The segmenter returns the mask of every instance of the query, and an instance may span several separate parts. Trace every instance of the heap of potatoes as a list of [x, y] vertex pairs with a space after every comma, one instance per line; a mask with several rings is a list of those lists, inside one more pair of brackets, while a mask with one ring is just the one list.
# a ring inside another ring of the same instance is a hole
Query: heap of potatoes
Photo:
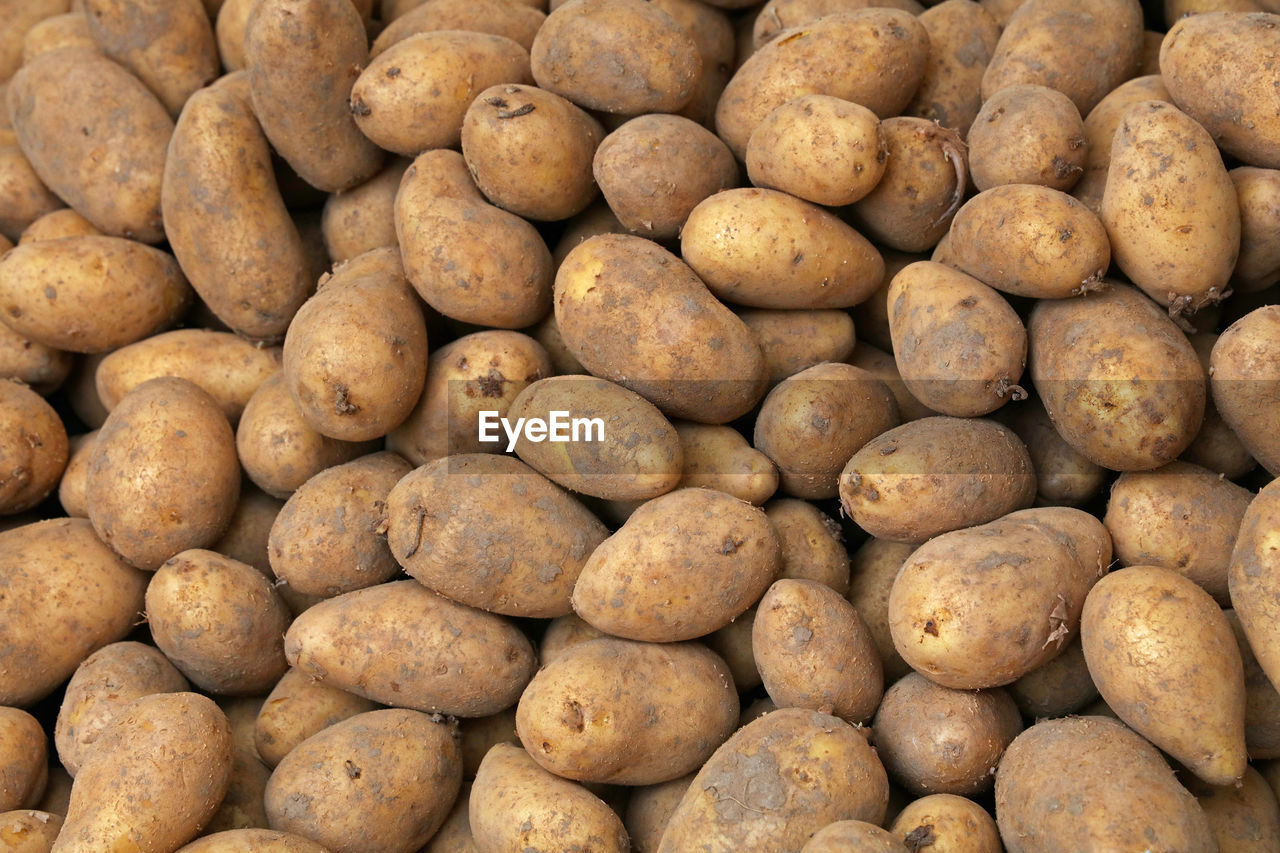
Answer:
[[[1280, 1], [1261, 0], [1029, 0], [583, 0], [251, 0], [0, 0], [0, 850], [22, 853], [611, 853], [1280, 851], [1280, 404]], [[546, 437], [557, 412], [601, 429], [566, 442]]]

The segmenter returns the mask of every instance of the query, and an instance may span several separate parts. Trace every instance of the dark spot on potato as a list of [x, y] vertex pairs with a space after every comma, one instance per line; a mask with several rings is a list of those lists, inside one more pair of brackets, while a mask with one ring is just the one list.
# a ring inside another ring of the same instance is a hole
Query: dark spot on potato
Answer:
[[520, 117], [532, 113], [536, 108], [534, 104], [530, 103], [526, 103], [518, 107], [510, 110], [504, 109], [499, 109], [496, 115], [498, 119], [510, 119]]
[[359, 411], [359, 407], [351, 403], [349, 399], [349, 388], [344, 384], [339, 384], [334, 387], [335, 395], [335, 402], [334, 406], [336, 414], [343, 415], [353, 414]]
[[933, 824], [923, 824], [910, 831], [903, 839], [903, 843], [911, 853], [919, 853], [925, 847], [934, 845], [936, 839]]
[[398, 67], [391, 67], [386, 72], [386, 76], [393, 79], [399, 76], [402, 70]]
[[932, 636], [937, 637], [939, 636], [939, 632], [936, 623], [931, 619], [926, 621], [923, 630]]
[[349, 759], [347, 759], [344, 764], [344, 769], [348, 778], [353, 780], [361, 778], [361, 768], [356, 765]]
[[371, 114], [371, 109], [362, 99], [358, 97], [353, 98], [350, 104], [350, 109], [353, 115], [364, 117]]
[[487, 374], [476, 379], [483, 397], [501, 397], [503, 394], [503, 387], [506, 382], [505, 375], [492, 367]]

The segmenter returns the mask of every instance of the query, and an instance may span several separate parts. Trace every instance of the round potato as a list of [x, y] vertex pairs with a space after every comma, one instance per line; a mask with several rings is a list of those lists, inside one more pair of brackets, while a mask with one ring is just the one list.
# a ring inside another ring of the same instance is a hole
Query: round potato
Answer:
[[986, 810], [972, 800], [949, 794], [936, 794], [923, 797], [908, 804], [897, 815], [890, 826], [890, 832], [910, 847], [932, 846], [935, 853], [1001, 853], [1003, 849], [996, 822]]
[[1042, 405], [1037, 402], [1021, 406], [1010, 422], [1010, 426], [1026, 446], [1037, 478], [1037, 496], [1045, 506], [1079, 506], [1099, 493], [1106, 478], [1106, 471], [1076, 450], [1062, 438]]
[[56, 488], [67, 464], [69, 449], [65, 428], [56, 411], [40, 396], [20, 382], [0, 378], [0, 516], [14, 514], [36, 507]]
[[62, 200], [44, 185], [24, 153], [16, 144], [0, 144], [0, 188], [3, 192], [3, 198], [0, 202], [0, 233], [10, 245], [19, 242], [21, 237], [33, 224], [51, 213], [65, 208]]
[[754, 505], [760, 506], [775, 493], [778, 487], [778, 472], [772, 461], [764, 454], [753, 448], [737, 430], [727, 425], [707, 425], [680, 421], [675, 426], [683, 457], [683, 464], [679, 487], [717, 489]]
[[[217, 832], [200, 838], [180, 848], [178, 853], [326, 853], [327, 848], [299, 835], [261, 828], [245, 828]], [[235, 0], [228, 0], [227, 6]]]
[[410, 165], [404, 158], [396, 158], [369, 180], [343, 193], [331, 194], [325, 202], [321, 224], [325, 247], [330, 258], [336, 266], [373, 249], [398, 246], [394, 215], [395, 199], [403, 177]]
[[1063, 92], [1041, 85], [1023, 84], [1003, 87], [985, 101], [968, 134], [969, 168], [975, 186], [981, 191], [1008, 184], [1029, 184], [1043, 186], [1065, 192], [1070, 190], [1082, 176], [1088, 152], [1082, 117], [1074, 104]]
[[63, 207], [40, 216], [23, 230], [19, 244], [68, 236], [101, 235], [102, 232], [80, 214], [69, 208]]
[[1277, 354], [1280, 350], [1280, 306], [1269, 305], [1254, 310], [1231, 325], [1214, 344], [1210, 358], [1210, 383], [1215, 408], [1249, 453], [1273, 475], [1280, 474], [1280, 439], [1274, 427], [1276, 412], [1280, 410], [1280, 373], [1276, 370]]
[[738, 316], [753, 332], [764, 355], [769, 383], [773, 385], [805, 369], [824, 362], [847, 362], [855, 348], [855, 325], [848, 312], [840, 310], [777, 310], [762, 309], [741, 311]]
[[511, 39], [529, 51], [537, 33], [546, 17], [546, 13], [538, 8], [505, 0], [431, 0], [408, 11], [392, 20], [384, 17], [386, 25], [374, 40], [370, 48], [371, 58], [375, 58], [395, 44], [418, 33], [446, 30], [460, 30], [493, 34]]
[[1008, 685], [1008, 692], [1024, 715], [1032, 719], [1060, 717], [1077, 711], [1099, 698], [1099, 692], [1090, 675], [1081, 644], [1073, 641], [1057, 656]]
[[801, 853], [838, 853], [849, 850], [865, 851], [865, 853], [900, 853], [908, 849], [886, 829], [871, 823], [855, 820], [840, 820], [827, 825], [812, 836], [801, 849]]
[[256, 752], [268, 767], [275, 767], [293, 748], [321, 730], [348, 718], [378, 708], [374, 703], [364, 698], [319, 682], [301, 670], [289, 669], [280, 679], [262, 704], [255, 721], [254, 738]]
[[[37, 806], [43, 796], [48, 777], [48, 764], [46, 736], [38, 720], [26, 711], [10, 707], [0, 707], [0, 766], [5, 770], [0, 776], [0, 809], [6, 812]], [[721, 741], [730, 733], [726, 730]], [[737, 711], [732, 722], [736, 723]]]
[[4, 839], [11, 853], [49, 853], [63, 824], [63, 816], [39, 810], [26, 809], [0, 813], [0, 838]]
[[918, 20], [929, 35], [930, 59], [921, 83], [905, 113], [934, 121], [957, 132], [962, 139], [966, 137], [982, 105], [981, 90], [982, 76], [996, 49], [1002, 26], [986, 7], [970, 0], [946, 0], [919, 13]]

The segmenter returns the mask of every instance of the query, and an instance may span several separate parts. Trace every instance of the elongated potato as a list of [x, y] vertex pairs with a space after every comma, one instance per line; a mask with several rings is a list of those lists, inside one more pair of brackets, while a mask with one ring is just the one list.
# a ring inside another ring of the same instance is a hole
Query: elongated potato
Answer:
[[0, 188], [3, 192], [3, 197], [0, 201], [0, 236], [4, 236], [11, 244], [19, 241], [22, 234], [36, 221], [48, 214], [63, 208], [64, 204], [61, 199], [45, 186], [18, 144], [0, 144]]
[[1225, 610], [1226, 615], [1237, 641], [1243, 665], [1246, 697], [1245, 712], [1245, 736], [1248, 753], [1251, 760], [1262, 760], [1280, 757], [1280, 716], [1276, 713], [1280, 706], [1280, 693], [1270, 681], [1259, 663], [1246, 634], [1243, 625], [1234, 610]]
[[886, 684], [892, 684], [911, 671], [894, 645], [889, 620], [889, 598], [894, 581], [903, 564], [915, 549], [914, 545], [873, 538], [867, 540], [850, 555], [850, 580], [847, 596], [868, 629], [880, 655]]
[[255, 720], [254, 741], [257, 753], [268, 767], [274, 767], [296, 746], [321, 730], [357, 714], [375, 710], [377, 706], [367, 699], [317, 681], [312, 676], [298, 669], [289, 669], [280, 679], [264, 701]]
[[344, 192], [330, 195], [325, 203], [322, 218], [322, 231], [326, 249], [335, 266], [371, 250], [398, 245], [394, 216], [395, 199], [404, 174], [411, 163], [402, 158], [397, 158], [385, 166], [378, 174], [358, 186]]
[[6, 812], [22, 808], [32, 808], [41, 801], [48, 778], [48, 762], [46, 736], [40, 723], [34, 716], [20, 709], [0, 706], [0, 765], [5, 768], [0, 777], [0, 805]]
[[805, 369], [824, 362], [848, 362], [855, 346], [855, 330], [854, 323], [848, 312], [839, 310], [820, 310], [810, 311], [781, 309], [777, 310], [762, 309], [742, 311], [739, 316], [755, 335], [764, 354], [769, 382], [773, 385]]
[[1096, 213], [1099, 209], [1107, 178], [1115, 132], [1124, 113], [1132, 105], [1145, 100], [1170, 100], [1161, 75], [1155, 73], [1129, 80], [1115, 88], [1084, 116], [1084, 134], [1086, 141], [1085, 171], [1073, 189], [1072, 196]]
[[1240, 252], [1232, 275], [1231, 284], [1234, 291], [1243, 293], [1260, 291], [1280, 281], [1280, 254], [1277, 250], [1280, 220], [1277, 215], [1277, 196], [1280, 192], [1280, 170], [1242, 166], [1232, 169], [1229, 173], [1236, 191], [1241, 213], [1241, 229]]
[[994, 53], [1002, 27], [987, 9], [972, 0], [945, 0], [919, 14], [918, 19], [929, 36], [930, 56], [922, 81], [904, 114], [936, 121], [965, 138], [982, 105], [981, 82], [983, 74]]
[[776, 492], [778, 485], [778, 471], [772, 461], [764, 454], [753, 448], [738, 431], [727, 425], [710, 425], [681, 422], [675, 424], [683, 459], [680, 487], [718, 489], [757, 506], [762, 504]]
[[67, 464], [69, 447], [65, 429], [56, 411], [34, 391], [17, 381], [0, 380], [0, 516], [15, 514], [35, 507], [54, 490]]
[[1277, 354], [1280, 350], [1280, 307], [1271, 305], [1258, 308], [1235, 322], [1217, 339], [1210, 356], [1210, 385], [1216, 410], [1250, 454], [1272, 474], [1280, 473], [1280, 438], [1273, 426], [1280, 403], [1280, 374], [1276, 370]]
[[460, 30], [493, 34], [514, 40], [528, 51], [531, 47], [537, 32], [547, 16], [544, 12], [529, 5], [499, 0], [431, 0], [391, 20], [384, 15], [386, 25], [374, 40], [370, 48], [370, 57], [375, 58], [395, 44], [417, 33], [445, 30]]
[[[43, 53], [21, 68], [9, 84], [7, 96], [17, 141], [44, 185], [106, 234], [154, 243], [164, 239], [160, 202], [165, 152], [175, 125], [162, 104], [137, 78], [96, 50], [77, 47]], [[66, 133], [65, 119], [74, 115], [78, 131]]]

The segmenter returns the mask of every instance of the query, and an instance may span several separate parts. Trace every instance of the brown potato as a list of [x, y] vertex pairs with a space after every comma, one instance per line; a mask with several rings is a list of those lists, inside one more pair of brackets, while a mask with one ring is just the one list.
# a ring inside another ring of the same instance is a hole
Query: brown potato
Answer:
[[[314, 605], [294, 619], [284, 640], [288, 663], [331, 686], [386, 704], [463, 717], [486, 717], [514, 704], [535, 670], [533, 647], [517, 627], [503, 618], [444, 599], [413, 580], [386, 583], [342, 595]], [[415, 654], [405, 655], [401, 637], [414, 636]]]
[[829, 824], [814, 834], [801, 849], [801, 853], [838, 853], [849, 850], [865, 851], [865, 853], [901, 853], [909, 849], [884, 828], [864, 821], [852, 820], [841, 820]]
[[623, 819], [631, 841], [631, 849], [637, 853], [656, 853], [663, 833], [673, 812], [688, 789], [694, 777], [693, 773], [664, 783], [634, 789], [628, 801]]
[[1085, 171], [1073, 189], [1073, 196], [1095, 213], [1099, 211], [1108, 173], [1115, 133], [1123, 115], [1130, 106], [1145, 100], [1171, 100], [1162, 78], [1157, 72], [1126, 81], [1111, 91], [1084, 117], [1085, 155]]
[[1280, 408], [1280, 374], [1276, 369], [1277, 352], [1280, 347], [1280, 306], [1269, 305], [1256, 309], [1232, 324], [1216, 341], [1210, 357], [1210, 385], [1216, 410], [1252, 456], [1272, 474], [1280, 474], [1280, 437], [1274, 428], [1275, 414]]
[[969, 168], [974, 184], [980, 191], [1007, 184], [1029, 184], [1043, 186], [1065, 192], [1070, 190], [1082, 176], [1087, 154], [1087, 145], [1082, 118], [1074, 103], [1062, 92], [1042, 85], [1022, 84], [1005, 87], [991, 95], [983, 105], [968, 134]]
[[980, 86], [983, 74], [995, 51], [1002, 26], [986, 7], [970, 0], [945, 0], [919, 14], [919, 21], [929, 35], [930, 59], [923, 78], [905, 114], [932, 120], [957, 132], [962, 139], [966, 137], [982, 105]]
[[720, 96], [732, 75], [735, 62], [736, 45], [733, 26], [727, 13], [699, 0], [650, 0], [653, 5], [670, 15], [693, 39], [701, 59], [702, 70], [692, 96], [678, 114], [709, 128], [713, 127], [715, 110]]
[[268, 556], [268, 541], [270, 528], [285, 502], [263, 492], [251, 483], [242, 483], [240, 495], [232, 521], [223, 537], [209, 549], [235, 560], [252, 566], [264, 574], [270, 575], [270, 566]]
[[61, 208], [40, 216], [23, 230], [19, 244], [51, 239], [67, 236], [100, 235], [101, 231], [81, 215], [70, 208]]
[[0, 516], [14, 514], [36, 507], [56, 488], [67, 464], [69, 448], [65, 428], [56, 411], [34, 391], [18, 381], [0, 379]]
[[69, 438], [69, 457], [58, 486], [58, 497], [63, 509], [68, 516], [74, 518], [88, 518], [85, 496], [87, 480], [88, 461], [91, 455], [93, 442], [97, 436], [97, 430], [82, 435]]
[[1030, 505], [1035, 493], [1035, 477], [1026, 448], [1011, 430], [990, 420], [933, 417], [905, 423], [867, 442], [847, 463], [838, 481], [843, 512], [874, 537], [905, 542], [920, 542], [944, 532], [983, 523], [1020, 508]]
[[[0, 776], [0, 809], [6, 812], [36, 806], [41, 800], [48, 778], [48, 765], [46, 736], [38, 720], [30, 714], [17, 708], [0, 706], [0, 764], [5, 770]], [[732, 717], [736, 723], [737, 710]]]
[[0, 838], [5, 839], [9, 853], [49, 853], [63, 824], [63, 816], [43, 811], [27, 809], [0, 813]]
[[710, 425], [679, 421], [674, 426], [679, 439], [683, 458], [682, 472], [678, 487], [717, 489], [754, 505], [760, 506], [776, 492], [779, 480], [777, 468], [766, 455], [751, 447], [741, 433], [728, 425]]
[[875, 438], [899, 424], [896, 404], [887, 385], [864, 370], [847, 364], [825, 363], [804, 370], [780, 382], [765, 399], [755, 422], [753, 444], [777, 465], [782, 491], [792, 496], [809, 499], [831, 498], [838, 494], [840, 473], [850, 457]]
[[1210, 595], [1186, 577], [1151, 565], [1120, 569], [1099, 581], [1086, 600], [1081, 623], [1082, 643], [1089, 670], [1104, 700], [1125, 722], [1210, 784], [1225, 785], [1236, 783], [1245, 770], [1247, 759], [1244, 731], [1245, 688], [1240, 653], [1228, 621]]
[[1204, 790], [1193, 790], [1210, 823], [1220, 851], [1246, 851], [1267, 849], [1280, 839], [1280, 804], [1268, 783], [1258, 771], [1249, 766], [1242, 778], [1242, 784], [1217, 787], [1204, 786]]
[[62, 200], [45, 186], [29, 161], [17, 144], [2, 144], [0, 148], [0, 211], [0, 236], [4, 236], [11, 244], [20, 241], [20, 236], [35, 222], [47, 215], [64, 207]]
[[1277, 619], [1278, 601], [1277, 597], [1276, 566], [1280, 564], [1274, 544], [1274, 533], [1280, 520], [1280, 487], [1274, 479], [1253, 499], [1243, 518], [1233, 551], [1228, 578], [1231, 601], [1259, 664], [1273, 684], [1280, 683], [1280, 623]]
[[1007, 690], [1024, 715], [1032, 719], [1059, 717], [1078, 711], [1098, 698], [1099, 693], [1089, 673], [1081, 644], [1073, 641], [1057, 656], [1008, 685]]
[[1262, 291], [1280, 281], [1280, 253], [1276, 248], [1280, 240], [1280, 217], [1276, 214], [1280, 205], [1280, 170], [1241, 166], [1229, 171], [1235, 189], [1240, 209], [1241, 228], [1239, 256], [1232, 274], [1231, 284], [1233, 291], [1247, 293]]
[[214, 31], [218, 52], [223, 66], [227, 73], [243, 70], [246, 64], [244, 45], [249, 16], [256, 0], [223, 0], [216, 17]]
[[720, 657], [728, 668], [738, 694], [745, 694], [762, 685], [762, 679], [754, 658], [752, 646], [752, 634], [756, 611], [752, 607], [728, 624], [700, 640]]
[[22, 47], [25, 35], [30, 29], [43, 20], [67, 12], [69, 4], [68, 0], [19, 0], [15, 2], [5, 2], [3, 7], [6, 18], [6, 26], [0, 42], [0, 82], [8, 81], [20, 67], [22, 63]]
[[894, 645], [889, 622], [889, 598], [893, 583], [904, 562], [916, 550], [914, 545], [873, 538], [867, 540], [850, 555], [850, 580], [848, 596], [871, 635], [880, 656], [886, 684], [892, 684], [912, 671]]
[[549, 622], [539, 645], [538, 658], [541, 665], [545, 667], [573, 646], [609, 635], [595, 628], [574, 613], [554, 618]]
[[212, 397], [188, 380], [163, 376], [141, 384], [123, 398], [100, 431], [89, 460], [86, 497], [90, 520], [99, 536], [130, 564], [152, 571], [178, 552], [213, 544], [223, 535], [235, 511], [241, 478], [232, 430]]
[[1014, 415], [1009, 425], [1026, 446], [1037, 478], [1037, 497], [1043, 504], [1053, 506], [1080, 506], [1099, 493], [1106, 478], [1106, 471], [1076, 450], [1063, 439], [1041, 404], [1036, 402], [1022, 405]]
[[892, 821], [890, 832], [910, 847], [933, 846], [933, 853], [1002, 853], [1003, 849], [996, 822], [987, 811], [972, 800], [949, 794], [934, 794], [917, 799], [906, 805]]
[[487, 33], [508, 38], [515, 41], [528, 51], [547, 14], [540, 9], [507, 0], [430, 0], [389, 21], [370, 46], [370, 55], [373, 59], [394, 45], [418, 33], [446, 30], [458, 30]]
[[1246, 698], [1245, 715], [1245, 734], [1247, 750], [1251, 760], [1280, 758], [1280, 693], [1270, 681], [1256, 658], [1239, 617], [1232, 609], [1225, 612], [1239, 647], [1244, 670]]
[[586, 112], [557, 94], [531, 86], [506, 85], [487, 88], [476, 97], [464, 116], [461, 141], [463, 154], [477, 186], [492, 203], [519, 216], [536, 220], [563, 220], [583, 210], [596, 197], [597, 187], [591, 170], [594, 154], [605, 135], [604, 128]]
[[395, 199], [403, 176], [410, 164], [407, 160], [396, 158], [369, 180], [342, 193], [331, 194], [325, 202], [321, 227], [326, 249], [335, 266], [373, 249], [398, 246], [394, 217]]
[[265, 827], [268, 822], [264, 804], [264, 794], [271, 772], [257, 754], [254, 744], [254, 724], [263, 699], [259, 696], [219, 700], [219, 706], [227, 717], [231, 729], [232, 747], [232, 770], [227, 792], [214, 815], [201, 831], [206, 835], [231, 830]]
[[8, 327], [29, 339], [57, 349], [83, 353], [105, 352], [129, 344], [169, 327], [181, 316], [190, 302], [191, 290], [175, 258], [157, 249], [118, 237], [89, 235], [34, 242], [15, 247], [0, 257], [0, 310]]
[[769, 381], [773, 385], [805, 369], [824, 362], [846, 362], [853, 353], [855, 342], [854, 322], [848, 312], [834, 309], [817, 310], [755, 309], [740, 312], [739, 317], [753, 332], [764, 354]]
[[[76, 47], [41, 54], [20, 69], [8, 86], [9, 112], [20, 147], [45, 185], [104, 233], [154, 243], [165, 238], [160, 207], [165, 150], [175, 127], [165, 108], [140, 80], [96, 50]], [[73, 115], [79, 131], [67, 134], [64, 121]]]
[[899, 372], [894, 358], [890, 353], [859, 340], [847, 362], [863, 369], [886, 384], [894, 397], [903, 423], [910, 421], [933, 416], [938, 414], [918, 400], [908, 389]]
[[289, 669], [278, 681], [262, 704], [255, 721], [254, 740], [257, 753], [268, 767], [274, 767], [296, 746], [321, 730], [357, 714], [375, 710], [378, 706], [367, 699], [322, 683], [299, 669]]
[[[202, 837], [180, 848], [178, 853], [327, 853], [327, 848], [301, 836], [262, 828], [229, 829]], [[227, 0], [224, 7], [237, 0]]]
[[[899, 10], [918, 17], [925, 8], [913, 0], [888, 0], [879, 3], [872, 0], [769, 0], [758, 12], [749, 33], [756, 49], [777, 38], [782, 30], [808, 25], [820, 18], [835, 14], [844, 14], [867, 8], [880, 7]], [[721, 2], [716, 5], [730, 6], [728, 3]]]
[[473, 779], [484, 757], [492, 747], [500, 743], [521, 744], [516, 729], [516, 708], [512, 707], [492, 715], [484, 717], [459, 720], [460, 753], [461, 752], [464, 778]]

